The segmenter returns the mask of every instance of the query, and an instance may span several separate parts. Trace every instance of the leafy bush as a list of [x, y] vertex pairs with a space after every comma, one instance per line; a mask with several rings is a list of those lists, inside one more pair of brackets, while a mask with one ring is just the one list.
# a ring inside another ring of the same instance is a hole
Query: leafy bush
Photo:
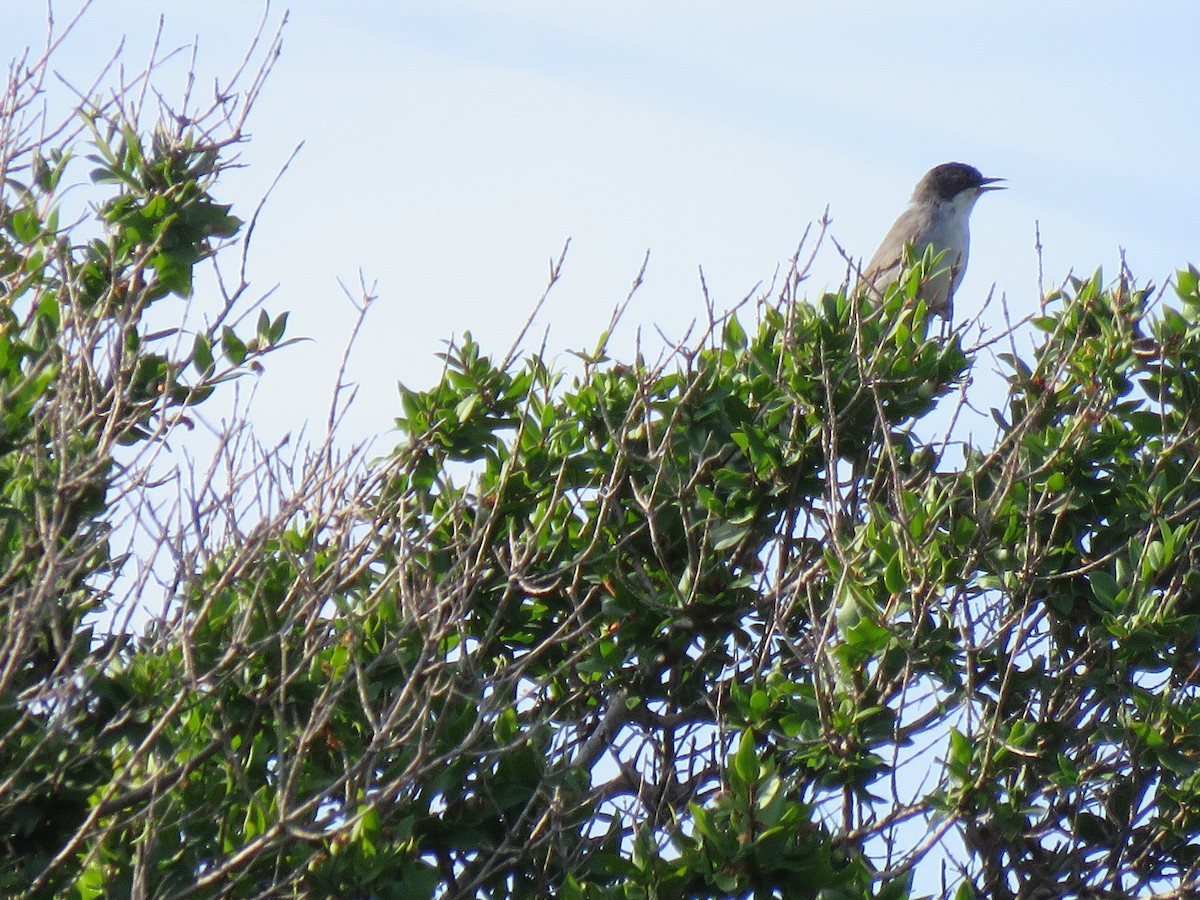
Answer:
[[[1, 889], [38, 896], [271, 897], [906, 897], [941, 878], [956, 897], [1127, 896], [1196, 891], [1200, 738], [1196, 510], [1200, 505], [1200, 271], [1177, 272], [1174, 308], [1128, 276], [1070, 281], [1031, 322], [1034, 350], [999, 356], [1009, 382], [992, 445], [924, 436], [933, 407], [965, 393], [985, 349], [965, 347], [965, 332], [931, 335], [919, 288], [938, 263], [924, 259], [876, 305], [843, 290], [806, 301], [794, 287], [725, 316], [657, 362], [610, 360], [604, 337], [571, 378], [534, 353], [495, 361], [469, 336], [444, 352], [444, 377], [428, 390], [401, 389], [395, 450], [369, 465], [321, 446], [290, 461], [259, 447], [247, 472], [239, 422], [219, 449], [235, 478], [203, 481], [156, 538], [173, 574], [162, 592], [109, 545], [122, 516], [154, 517], [158, 486], [148, 474], [189, 412], [285, 343], [286, 316], [260, 312], [250, 335], [245, 284], [229, 291], [204, 327], [153, 332], [145, 322], [196, 290], [195, 269], [238, 239], [243, 224], [216, 195], [245, 110], [173, 115], [149, 131], [126, 102], [85, 106], [83, 134], [5, 144], [0, 349], [0, 757]], [[56, 209], [84, 145], [103, 195], [92, 223], [62, 226]], [[99, 612], [151, 611], [145, 624], [101, 629]], [[20, 80], [9, 87], [9, 134], [34, 94]]]

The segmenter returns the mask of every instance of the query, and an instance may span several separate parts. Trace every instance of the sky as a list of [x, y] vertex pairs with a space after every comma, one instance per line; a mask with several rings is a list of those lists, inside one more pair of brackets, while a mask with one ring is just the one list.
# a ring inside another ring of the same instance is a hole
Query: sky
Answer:
[[[470, 330], [488, 351], [503, 356], [545, 288], [550, 262], [570, 239], [564, 270], [527, 340], [569, 367], [571, 349], [591, 349], [649, 253], [646, 276], [612, 344], [619, 354], [681, 335], [705, 310], [700, 273], [719, 312], [761, 292], [785, 269], [807, 228], [829, 209], [831, 236], [855, 258], [869, 257], [926, 169], [955, 159], [1008, 179], [1009, 191], [985, 196], [973, 214], [971, 263], [955, 301], [961, 315], [977, 309], [993, 286], [1016, 318], [1039, 308], [1037, 230], [1047, 290], [1072, 273], [1115, 272], [1123, 250], [1136, 277], [1162, 284], [1175, 268], [1198, 259], [1200, 180], [1193, 174], [1197, 124], [1189, 108], [1200, 84], [1192, 43], [1200, 8], [1186, 3], [1031, 2], [689, 3], [423, 2], [300, 2], [266, 9], [271, 24], [287, 13], [282, 54], [248, 125], [252, 138], [215, 192], [246, 218], [298, 144], [304, 144], [264, 208], [254, 237], [248, 273], [273, 314], [290, 310], [290, 334], [313, 338], [274, 356], [257, 386], [255, 425], [269, 439], [324, 421], [336, 373], [356, 316], [338, 282], [356, 291], [361, 273], [376, 295], [347, 369], [360, 393], [343, 426], [345, 441], [389, 440], [398, 407], [396, 382], [425, 387], [437, 378], [444, 341]], [[85, 84], [121, 41], [130, 68], [147, 59], [161, 16], [164, 48], [196, 43], [201, 87], [233, 71], [265, 10], [245, 0], [170, 5], [163, 0], [93, 0], [55, 65], [67, 82]], [[32, 1], [7, 14], [0, 57], [44, 42], [46, 8]], [[847, 264], [829, 242], [813, 264], [808, 295], [838, 286]], [[158, 88], [169, 98], [182, 89], [185, 56], [162, 70]], [[53, 8], [60, 27], [79, 5], [59, 1]], [[997, 302], [983, 319], [993, 333], [1004, 321]]]

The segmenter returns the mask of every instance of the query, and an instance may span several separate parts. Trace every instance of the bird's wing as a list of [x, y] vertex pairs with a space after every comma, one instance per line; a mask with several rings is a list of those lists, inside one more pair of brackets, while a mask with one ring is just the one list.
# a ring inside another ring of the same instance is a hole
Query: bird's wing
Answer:
[[881, 292], [899, 276], [904, 259], [904, 247], [906, 242], [911, 243], [929, 231], [931, 224], [929, 210], [909, 206], [898, 218], [871, 259], [862, 271], [862, 284], [869, 285]]

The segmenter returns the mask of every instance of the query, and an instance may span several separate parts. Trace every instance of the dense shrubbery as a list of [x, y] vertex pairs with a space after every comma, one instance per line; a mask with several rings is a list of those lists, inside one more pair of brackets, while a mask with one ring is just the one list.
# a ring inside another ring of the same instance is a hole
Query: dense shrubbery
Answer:
[[[191, 409], [284, 342], [285, 315], [231, 328], [251, 306], [241, 284], [203, 326], [149, 332], [143, 316], [192, 292], [194, 268], [236, 239], [242, 222], [216, 198], [225, 152], [241, 135], [227, 102], [147, 131], [121, 99], [80, 111], [88, 131], [47, 144], [18, 127], [32, 95], [29, 82], [10, 85], [3, 171], [0, 331], [0, 838], [3, 892], [43, 896], [636, 897], [909, 897], [912, 875], [962, 897], [1182, 896], [1196, 889], [1200, 807], [1196, 510], [1200, 504], [1200, 275], [1191, 268], [1176, 275], [1177, 303], [1145, 318], [1154, 298], [1130, 279], [1075, 281], [1045, 303], [1033, 352], [1003, 356], [1009, 386], [992, 446], [931, 439], [913, 426], [967, 382], [980, 357], [959, 332], [933, 336], [918, 291], [933, 262], [925, 260], [876, 307], [838, 293], [805, 300], [792, 277], [779, 295], [712, 321], [705, 333], [658, 362], [609, 360], [604, 339], [571, 379], [534, 354], [495, 362], [469, 337], [446, 351], [444, 378], [430, 390], [401, 390], [396, 450], [370, 466], [344, 465], [325, 447], [287, 467], [267, 452], [244, 477], [260, 495], [256, 519], [238, 504], [237, 483], [188, 498], [187, 527], [156, 532], [175, 579], [161, 590], [108, 546], [120, 517], [156, 508], [150, 460]], [[96, 210], [97, 238], [56, 220], [58, 198], [81, 164], [109, 191]], [[97, 628], [135, 608], [162, 611], [143, 627]]]

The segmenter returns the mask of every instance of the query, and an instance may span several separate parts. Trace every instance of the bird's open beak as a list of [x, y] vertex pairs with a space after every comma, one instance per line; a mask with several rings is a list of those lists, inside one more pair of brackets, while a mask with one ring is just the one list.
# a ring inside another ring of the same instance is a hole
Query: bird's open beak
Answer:
[[1006, 189], [1005, 185], [996, 183], [1006, 181], [1006, 178], [982, 178], [980, 191], [989, 191]]

